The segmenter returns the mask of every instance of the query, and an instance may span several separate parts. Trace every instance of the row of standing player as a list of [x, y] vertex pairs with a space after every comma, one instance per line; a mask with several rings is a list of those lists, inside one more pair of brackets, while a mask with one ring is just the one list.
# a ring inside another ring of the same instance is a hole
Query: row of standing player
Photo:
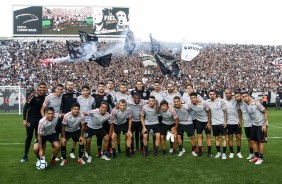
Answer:
[[[162, 141], [164, 137], [164, 132], [170, 130], [173, 134], [178, 142], [180, 150], [179, 155], [180, 157], [184, 152], [181, 143], [182, 139], [175, 136], [177, 135], [176, 130], [180, 130], [181, 134], [186, 131], [189, 137], [190, 135], [192, 139], [192, 153], [196, 156], [201, 156], [202, 144], [202, 135], [201, 131], [205, 130], [207, 135], [208, 149], [208, 156], [211, 156], [211, 143], [210, 138], [211, 122], [216, 141], [217, 152], [216, 158], [220, 157], [219, 136], [220, 134], [222, 139], [223, 151], [222, 158], [225, 159], [226, 157], [226, 140], [225, 136], [227, 132], [226, 127], [228, 123], [234, 121], [231, 116], [238, 116], [239, 120], [235, 123], [228, 127], [228, 132], [230, 151], [230, 158], [234, 157], [233, 148], [233, 133], [235, 133], [237, 140], [237, 154], [239, 158], [243, 158], [240, 151], [241, 143], [241, 129], [242, 119], [240, 115], [242, 109], [238, 107], [238, 103], [234, 103], [233, 98], [226, 101], [230, 101], [231, 106], [226, 110], [225, 105], [222, 100], [215, 99], [216, 94], [212, 90], [210, 93], [210, 102], [216, 102], [215, 105], [210, 104], [212, 108], [210, 112], [208, 106], [204, 102], [198, 94], [196, 97], [196, 104], [192, 105], [194, 108], [192, 112], [192, 117], [194, 111], [194, 119], [196, 119], [195, 125], [197, 130], [198, 138], [198, 146], [199, 144], [198, 154], [195, 153], [196, 149], [196, 143], [194, 135], [191, 128], [190, 119], [185, 111], [183, 119], [180, 123], [180, 128], [177, 127], [179, 123], [165, 123], [159, 128], [149, 125], [154, 125], [155, 121], [153, 116], [153, 122], [148, 121], [148, 117], [152, 118], [152, 116], [148, 115], [146, 117], [146, 109], [143, 109], [145, 113], [143, 121], [146, 129], [153, 129], [156, 137], [155, 151], [159, 144], [159, 132], [161, 132]], [[60, 92], [64, 91], [63, 90], [63, 86], [58, 86], [55, 93], [48, 96], [45, 100], [42, 106], [41, 111], [41, 115], [44, 116], [44, 108], [54, 106], [56, 113], [63, 103], [62, 107], [66, 106], [70, 107], [70, 105], [76, 100], [81, 105], [81, 111], [87, 112], [86, 106], [93, 103], [88, 111], [92, 109], [96, 101], [96, 108], [98, 103], [102, 101], [108, 101], [113, 109], [113, 104], [114, 98], [124, 99], [128, 100], [127, 97], [130, 98], [125, 85], [120, 85], [120, 92], [114, 92], [113, 88], [113, 81], [109, 81], [108, 86], [108, 93], [105, 93], [105, 86], [102, 82], [98, 86], [98, 94], [92, 95], [97, 98], [89, 102], [89, 98], [85, 101], [86, 98], [78, 99], [80, 98], [75, 99], [78, 95], [74, 93], [72, 86], [73, 86], [73, 82], [67, 82], [67, 90], [62, 99]], [[158, 82], [155, 83], [155, 90], [151, 93], [143, 87], [142, 82], [138, 81], [136, 84], [136, 89], [130, 92], [133, 94], [139, 94], [140, 97], [146, 100], [146, 98], [148, 99], [150, 95], [155, 97], [157, 101], [166, 100], [170, 106], [175, 105], [174, 98], [176, 96], [181, 96], [178, 92], [174, 91], [174, 88], [172, 84], [168, 84], [166, 92], [162, 91]], [[44, 90], [40, 89], [45, 87], [39, 85], [39, 89], [37, 93], [32, 95], [28, 98], [27, 103], [25, 108], [26, 112], [33, 106], [32, 99], [37, 98], [45, 98], [45, 95], [42, 95]], [[33, 115], [25, 117], [26, 113], [24, 113], [24, 124], [27, 128], [27, 133], [31, 133], [28, 131], [36, 127], [31, 125], [36, 125], [36, 121], [29, 121], [36, 119], [32, 116]], [[193, 86], [189, 85], [187, 89], [187, 92], [183, 94], [182, 98], [178, 98], [180, 102], [183, 101], [187, 103], [190, 99], [189, 95], [194, 91]], [[201, 117], [196, 118], [202, 113], [195, 113], [195, 111], [203, 109], [203, 108], [196, 107], [200, 104], [204, 105], [207, 116], [209, 116], [207, 120], [200, 121]], [[221, 120], [218, 113], [213, 114], [213, 110], [217, 109], [221, 106], [222, 108], [222, 113]], [[97, 139], [98, 145], [98, 154], [101, 154], [101, 147], [102, 143], [101, 137]], [[89, 87], [85, 86], [87, 87], [82, 89], [82, 96], [89, 95]], [[27, 136], [24, 160], [27, 160], [27, 153], [29, 146], [27, 150], [29, 136]], [[145, 148], [145, 156], [147, 153], [148, 148], [147, 145], [146, 138], [144, 138]], [[234, 108], [232, 110], [232, 105], [235, 105], [238, 109], [238, 114], [234, 113]], [[139, 135], [135, 133], [136, 141], [136, 146], [138, 149], [138, 141]], [[170, 152], [175, 153], [175, 145], [174, 143]], [[226, 92], [226, 97], [228, 97], [228, 93], [232, 93], [228, 89]], [[186, 106], [179, 103], [181, 109]], [[222, 126], [215, 126], [218, 119], [219, 121], [217, 125], [223, 125], [223, 129]], [[260, 150], [260, 157], [263, 156], [263, 151]], [[181, 125], [190, 125], [190, 129], [186, 127]], [[67, 98], [69, 97], [75, 100], [71, 101]], [[163, 143], [163, 152], [165, 152], [165, 147]], [[108, 129], [108, 134], [109, 132], [109, 126], [103, 128]], [[59, 104], [58, 101], [61, 97], [62, 100]], [[139, 122], [137, 121], [133, 121], [133, 124]], [[250, 130], [248, 136], [246, 137], [250, 138]], [[251, 145], [249, 142], [250, 150], [251, 151]], [[39, 113], [30, 113], [35, 114], [39, 115]], [[27, 117], [30, 119], [26, 122]], [[62, 108], [62, 112], [64, 112], [64, 108]], [[230, 121], [227, 117], [231, 117]], [[33, 110], [36, 109], [38, 110], [38, 108], [33, 108]], [[229, 113], [226, 112], [230, 109]], [[267, 120], [267, 111], [266, 114], [266, 118]], [[246, 119], [245, 122], [245, 128], [246, 126]], [[137, 132], [141, 131], [140, 128]], [[148, 111], [150, 114], [150, 108]], [[242, 116], [244, 117], [244, 111]], [[127, 146], [129, 150], [129, 146], [127, 145]], [[64, 152], [64, 149], [61, 151]], [[248, 158], [251, 156], [250, 154]], [[38, 117], [37, 120], [38, 123]], [[194, 127], [193, 130], [194, 133]], [[32, 133], [31, 136], [32, 139]]]

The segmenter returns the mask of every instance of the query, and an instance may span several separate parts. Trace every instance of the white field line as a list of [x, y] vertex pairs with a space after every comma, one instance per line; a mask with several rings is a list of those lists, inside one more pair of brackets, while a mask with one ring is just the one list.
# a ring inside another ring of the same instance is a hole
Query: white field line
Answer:
[[270, 125], [267, 126], [277, 128], [282, 128], [282, 127], [278, 126]]

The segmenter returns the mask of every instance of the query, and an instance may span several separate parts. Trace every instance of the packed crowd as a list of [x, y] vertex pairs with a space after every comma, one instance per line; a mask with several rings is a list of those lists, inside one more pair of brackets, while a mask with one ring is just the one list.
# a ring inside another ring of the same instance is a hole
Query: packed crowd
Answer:
[[97, 48], [99, 52], [111, 52], [113, 55], [110, 67], [103, 68], [94, 62], [71, 62], [67, 61], [45, 65], [40, 62], [41, 59], [58, 58], [62, 58], [68, 56], [68, 52], [65, 44], [65, 40], [2, 40], [0, 47], [0, 86], [11, 85], [16, 86], [20, 85], [25, 88], [30, 89], [34, 89], [39, 82], [43, 81], [51, 85], [55, 83], [64, 83], [68, 78], [75, 79], [77, 89], [86, 84], [92, 86], [95, 90], [99, 81], [106, 81], [112, 79], [117, 85], [123, 82], [127, 84], [129, 89], [134, 88], [135, 82], [141, 79], [149, 89], [156, 80], [162, 81], [162, 85], [166, 85], [167, 79], [174, 81], [179, 90], [183, 91], [189, 83], [193, 84], [200, 92], [205, 92], [211, 89], [222, 91], [228, 87], [234, 89], [243, 88], [252, 91], [278, 91], [282, 81], [281, 71], [277, 70], [274, 65], [269, 64], [275, 59], [282, 56], [282, 49], [278, 46], [249, 45], [229, 44], [203, 44], [199, 43], [203, 48], [198, 56], [190, 62], [181, 61], [181, 43], [162, 43], [161, 52], [174, 56], [178, 61], [180, 68], [180, 72], [179, 76], [163, 76], [158, 66], [143, 67], [140, 57], [140, 53], [145, 53], [150, 54], [151, 50], [151, 44], [147, 42], [138, 43], [133, 55], [128, 57], [124, 50], [123, 43], [117, 42], [100, 42]]

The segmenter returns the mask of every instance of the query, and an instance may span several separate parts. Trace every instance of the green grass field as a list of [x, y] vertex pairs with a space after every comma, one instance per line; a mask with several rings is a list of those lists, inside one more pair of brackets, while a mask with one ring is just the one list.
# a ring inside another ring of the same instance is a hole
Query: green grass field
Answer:
[[[0, 183], [3, 184], [25, 183], [29, 184], [38, 183], [69, 183], [101, 183], [105, 184], [110, 183], [180, 183], [184, 184], [189, 183], [249, 183], [268, 183], [275, 184], [281, 183], [282, 176], [282, 154], [282, 126], [281, 122], [282, 116], [282, 111], [275, 111], [275, 109], [269, 109], [269, 116], [268, 142], [265, 146], [265, 160], [262, 165], [255, 165], [249, 162], [245, 159], [248, 153], [245, 136], [243, 133], [243, 141], [242, 152], [244, 159], [237, 158], [224, 160], [206, 157], [206, 150], [203, 157], [193, 157], [189, 152], [191, 146], [188, 138], [186, 136], [184, 146], [187, 152], [181, 157], [169, 154], [156, 157], [151, 153], [148, 157], [143, 157], [138, 153], [132, 158], [125, 157], [124, 147], [122, 153], [118, 154], [117, 160], [105, 161], [98, 158], [93, 159], [92, 163], [84, 165], [78, 165], [77, 160], [68, 158], [68, 164], [62, 168], [57, 162], [57, 166], [48, 166], [47, 170], [43, 171], [38, 171], [35, 167], [36, 160], [31, 148], [29, 155], [29, 161], [25, 163], [19, 162], [23, 154], [25, 135], [25, 130], [22, 124], [22, 117], [18, 115], [0, 115], [0, 122], [1, 126], [0, 133], [1, 136], [0, 141]], [[92, 142], [91, 146], [92, 155], [97, 154], [96, 137]], [[51, 147], [48, 142], [46, 153], [46, 158], [51, 158]], [[214, 157], [216, 150], [213, 142], [212, 152]], [[70, 146], [70, 141], [67, 150], [69, 156]], [[227, 149], [227, 155], [229, 155], [229, 149]], [[78, 154], [76, 148], [76, 155]]]

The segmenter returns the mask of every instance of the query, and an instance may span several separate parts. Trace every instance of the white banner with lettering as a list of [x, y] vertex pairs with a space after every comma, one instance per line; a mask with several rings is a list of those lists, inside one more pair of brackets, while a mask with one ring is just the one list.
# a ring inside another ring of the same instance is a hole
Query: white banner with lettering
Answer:
[[191, 44], [187, 42], [183, 42], [182, 44], [182, 48], [181, 59], [185, 61], [190, 61], [194, 58], [199, 54], [202, 47], [197, 45]]

